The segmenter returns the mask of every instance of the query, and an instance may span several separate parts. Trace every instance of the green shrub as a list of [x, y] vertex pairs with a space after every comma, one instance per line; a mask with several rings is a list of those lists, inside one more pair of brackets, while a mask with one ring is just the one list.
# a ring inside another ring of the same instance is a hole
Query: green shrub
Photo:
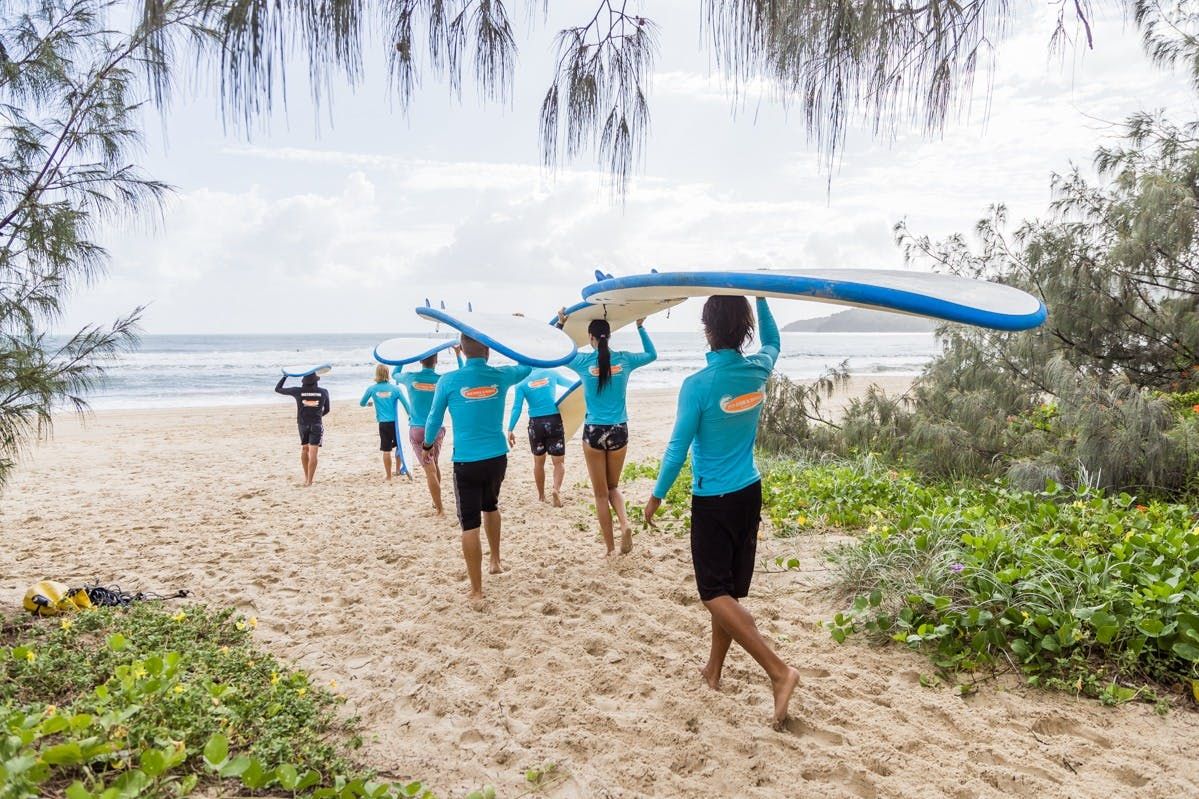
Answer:
[[0, 795], [4, 799], [55, 794], [70, 798], [185, 795], [205, 781], [237, 780], [240, 788], [325, 797], [428, 796], [421, 783], [398, 786], [376, 783], [360, 775], [332, 739], [349, 737], [352, 731], [335, 720], [335, 696], [253, 646], [249, 634], [255, 622], [194, 605], [171, 613], [148, 603], [124, 609], [96, 609], [58, 618], [14, 620], [5, 625], [0, 642]]
[[827, 626], [838, 642], [859, 631], [926, 651], [946, 673], [1010, 666], [1023, 672], [1031, 683], [1062, 687], [1115, 702], [1153, 693], [1152, 685], [1197, 685], [1199, 657], [1199, 530], [1189, 507], [1157, 501], [1140, 504], [1128, 493], [1066, 492], [1053, 483], [1039, 493], [1012, 490], [1001, 482], [919, 483], [910, 473], [883, 469], [868, 463], [773, 470], [772, 516], [798, 512], [816, 516], [821, 523], [862, 531], [860, 540], [830, 553], [841, 584], [854, 601], [852, 609], [837, 615]]

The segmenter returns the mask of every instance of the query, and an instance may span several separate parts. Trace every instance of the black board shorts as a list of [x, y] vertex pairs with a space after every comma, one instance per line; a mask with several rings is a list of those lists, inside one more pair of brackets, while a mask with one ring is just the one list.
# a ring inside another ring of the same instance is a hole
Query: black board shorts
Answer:
[[388, 422], [379, 422], [380, 451], [389, 452], [397, 448], [397, 433], [395, 420]]
[[564, 424], [560, 413], [542, 416], [530, 417], [528, 421], [528, 436], [532, 455], [541, 456], [548, 454], [552, 456], [561, 456], [565, 454], [565, 437]]
[[499, 492], [506, 474], [507, 456], [503, 455], [492, 458], [471, 462], [454, 462], [454, 484], [458, 518], [463, 531], [478, 529], [481, 525], [483, 512], [495, 512], [498, 508]]
[[321, 446], [323, 442], [323, 424], [319, 423], [311, 423], [299, 422], [298, 427], [301, 445]]
[[739, 599], [748, 596], [755, 566], [757, 537], [762, 501], [762, 487], [760, 480], [740, 490], [721, 495], [692, 497], [691, 548], [697, 587], [701, 600], [708, 601], [725, 595]]
[[626, 422], [612, 425], [592, 424], [584, 424], [583, 439], [586, 444], [594, 449], [606, 451], [617, 451], [627, 446], [628, 442], [628, 426]]

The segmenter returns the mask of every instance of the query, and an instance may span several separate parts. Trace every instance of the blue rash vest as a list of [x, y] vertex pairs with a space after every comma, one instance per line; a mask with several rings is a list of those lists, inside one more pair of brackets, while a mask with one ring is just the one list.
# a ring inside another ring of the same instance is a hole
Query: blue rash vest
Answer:
[[554, 369], [535, 369], [527, 378], [519, 383], [514, 391], [513, 404], [508, 426], [510, 432], [514, 429], [520, 416], [523, 404], [528, 403], [528, 414], [530, 418], [558, 414], [556, 402], [556, 387], [570, 388], [574, 383]]
[[[396, 367], [393, 371], [392, 376], [396, 383], [407, 390], [409, 403], [406, 407], [410, 408], [409, 413], [411, 423], [415, 426], [423, 425], [429, 414], [437, 384], [442, 375], [432, 368], [423, 368], [415, 372], [402, 372], [402, 367]], [[455, 352], [459, 369], [463, 366], [462, 358]]]
[[586, 405], [585, 424], [613, 425], [628, 422], [626, 399], [628, 379], [631, 372], [656, 360], [657, 352], [645, 328], [637, 328], [645, 352], [639, 353], [611, 350], [611, 377], [601, 392], [598, 382], [598, 352], [579, 352], [567, 367], [579, 375], [582, 382]]
[[360, 401], [360, 405], [365, 407], [369, 401], [373, 400], [377, 423], [397, 422], [397, 402], [402, 406], [410, 419], [412, 415], [412, 410], [400, 387], [390, 382], [378, 382], [367, 388]]
[[726, 494], [747, 487], [760, 479], [753, 452], [766, 382], [779, 356], [781, 340], [777, 325], [765, 299], [757, 298], [761, 348], [757, 354], [745, 356], [730, 348], [707, 353], [708, 366], [685, 379], [679, 395], [677, 416], [671, 439], [665, 452], [653, 496], [662, 500], [676, 479], [691, 449], [693, 474], [692, 493], [700, 497]]
[[484, 358], [468, 358], [464, 366], [454, 372], [444, 375], [437, 384], [428, 418], [425, 422], [424, 445], [432, 445], [441, 426], [448, 408], [453, 420], [453, 461], [459, 463], [480, 461], [508, 454], [508, 445], [503, 430], [503, 413], [507, 391], [530, 374], [530, 366], [489, 366]]

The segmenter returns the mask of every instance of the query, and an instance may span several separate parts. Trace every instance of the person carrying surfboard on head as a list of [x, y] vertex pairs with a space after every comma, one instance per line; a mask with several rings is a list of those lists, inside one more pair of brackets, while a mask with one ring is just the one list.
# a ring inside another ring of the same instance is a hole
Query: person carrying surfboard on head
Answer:
[[328, 390], [318, 387], [319, 377], [314, 372], [303, 376], [299, 387], [283, 387], [289, 375], [283, 374], [275, 388], [276, 393], [292, 396], [297, 403], [297, 420], [301, 446], [301, 462], [306, 486], [312, 486], [318, 461], [318, 454], [324, 437], [323, 417], [331, 411], [331, 405]]
[[[610, 350], [611, 326], [605, 319], [593, 319], [587, 328], [592, 352], [579, 352], [567, 366], [579, 376], [584, 390], [586, 405], [583, 433], [583, 451], [596, 502], [597, 514], [608, 556], [613, 555], [615, 550], [612, 516], [614, 510], [622, 532], [620, 552], [626, 554], [632, 551], [632, 534], [627, 518], [624, 500], [618, 486], [627, 453], [628, 434], [627, 387], [631, 372], [656, 360], [657, 352], [643, 324], [644, 318], [635, 321], [644, 351], [640, 353]], [[564, 308], [559, 313], [559, 326], [566, 325], [567, 317]]]
[[462, 549], [471, 586], [468, 599], [474, 603], [482, 600], [482, 554], [479, 530], [484, 527], [490, 548], [490, 574], [503, 572], [500, 554], [501, 517], [498, 505], [499, 492], [506, 473], [508, 445], [504, 437], [503, 416], [507, 391], [530, 375], [531, 367], [522, 365], [495, 367], [487, 365], [490, 348], [463, 333], [460, 344], [467, 361], [462, 367], [439, 379], [425, 426], [422, 446], [426, 457], [431, 457], [447, 409], [453, 421], [454, 435], [453, 448], [454, 484], [458, 516], [462, 531]]
[[514, 430], [524, 404], [528, 402], [528, 436], [531, 451], [534, 457], [534, 476], [540, 502], [545, 502], [545, 462], [547, 455], [553, 460], [553, 472], [552, 503], [554, 507], [562, 507], [560, 496], [564, 476], [565, 432], [562, 417], [556, 406], [556, 387], [569, 388], [574, 384], [555, 369], [535, 369], [527, 378], [517, 385], [514, 393], [512, 409], [508, 425], [508, 439], [510, 446], [515, 446]]
[[[425, 436], [425, 421], [429, 414], [437, 384], [442, 375], [435, 370], [439, 360], [438, 353], [420, 360], [420, 370], [415, 372], [403, 372], [401, 366], [394, 369], [392, 375], [396, 383], [407, 391], [410, 411], [409, 442], [417, 461], [421, 463], [435, 511], [438, 516], [444, 515], [441, 487], [441, 476], [439, 460], [445, 430], [442, 426], [436, 433], [432, 449], [427, 452], [422, 447]], [[454, 350], [459, 369], [463, 366], [460, 346], [455, 346]]]
[[678, 476], [690, 449], [692, 462], [691, 552], [698, 594], [711, 615], [712, 633], [709, 660], [700, 673], [711, 689], [719, 687], [724, 660], [732, 641], [737, 641], [763, 668], [771, 679], [774, 702], [773, 722], [781, 730], [800, 674], [774, 652], [758, 630], [751, 614], [738, 601], [747, 597], [754, 570], [762, 496], [761, 478], [754, 461], [754, 447], [765, 387], [780, 352], [780, 333], [765, 298], [757, 298], [761, 349], [747, 358], [741, 351], [752, 336], [754, 321], [747, 297], [738, 296], [712, 296], [706, 301], [702, 318], [710, 350], [705, 368], [685, 379], [679, 395], [676, 420], [653, 493], [644, 508], [645, 521], [651, 525], [661, 503]]
[[411, 406], [398, 385], [392, 384], [387, 366], [379, 363], [375, 369], [375, 383], [366, 389], [360, 401], [362, 407], [373, 404], [378, 425], [383, 462], [387, 481], [393, 478], [392, 451], [397, 450], [397, 469], [402, 475], [407, 473], [402, 467], [402, 454], [397, 437], [398, 417], [396, 404], [402, 405], [410, 420], [412, 416]]

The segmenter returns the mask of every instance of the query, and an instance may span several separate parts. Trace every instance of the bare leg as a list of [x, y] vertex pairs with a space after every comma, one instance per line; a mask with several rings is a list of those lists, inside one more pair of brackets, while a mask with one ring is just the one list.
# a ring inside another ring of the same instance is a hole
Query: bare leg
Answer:
[[393, 475], [392, 462], [392, 458], [390, 452], [384, 452], [382, 457], [386, 474], [386, 478], [388, 481], [392, 480]]
[[302, 443], [301, 450], [300, 460], [301, 458], [302, 471], [304, 478], [304, 485], [308, 486], [308, 445]]
[[478, 527], [472, 530], [464, 531], [462, 535], [462, 548], [471, 587], [468, 599], [472, 601], [477, 601], [483, 599], [482, 584], [482, 553]]
[[787, 717], [789, 702], [799, 679], [799, 672], [786, 664], [769, 646], [758, 630], [751, 614], [735, 598], [725, 595], [703, 602], [712, 615], [714, 626], [718, 625], [762, 666], [771, 680], [774, 699], [773, 723], [777, 730], [781, 728]]
[[699, 672], [712, 690], [718, 690], [719, 688], [724, 661], [731, 644], [732, 639], [728, 632], [718, 623], [714, 614], [712, 620], [712, 637], [709, 661]]
[[313, 445], [309, 445], [309, 450], [306, 477], [307, 478], [306, 485], [312, 485], [314, 478], [318, 462], [319, 446]]
[[584, 442], [583, 447], [585, 460], [591, 481], [596, 504], [596, 510], [605, 546], [609, 555], [614, 553], [613, 525], [609, 505], [606, 462], [606, 453], [602, 450], [594, 449]]
[[560, 495], [565, 473], [564, 462], [564, 456], [551, 456], [553, 463], [553, 484], [552, 499], [554, 507], [562, 507]]
[[607, 452], [606, 471], [607, 483], [609, 487], [607, 501], [615, 512], [622, 532], [620, 553], [627, 554], [632, 551], [632, 532], [628, 521], [624, 498], [618, 487], [627, 453], [627, 446], [619, 450]]
[[436, 463], [432, 464], [422, 464], [429, 492], [438, 515], [444, 515], [441, 496], [440, 470]]
[[504, 572], [500, 557], [501, 521], [501, 514], [499, 510], [488, 512], [483, 512], [483, 526], [488, 540], [490, 553], [490, 565], [489, 572], [494, 575]]
[[539, 499], [540, 502], [545, 502], [545, 465], [546, 455], [534, 455], [534, 462], [533, 471]]

